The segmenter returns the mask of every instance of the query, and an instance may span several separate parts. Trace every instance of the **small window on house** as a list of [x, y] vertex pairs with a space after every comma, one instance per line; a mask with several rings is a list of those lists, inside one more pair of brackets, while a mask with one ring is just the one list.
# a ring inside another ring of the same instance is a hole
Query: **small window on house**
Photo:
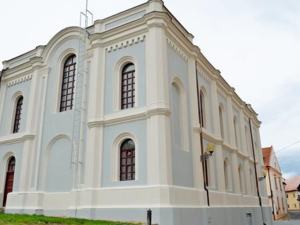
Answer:
[[74, 98], [74, 94], [76, 70], [76, 56], [72, 54], [65, 62], [63, 68], [62, 85], [61, 92], [60, 111], [61, 112], [69, 110], [72, 110], [73, 106]]
[[219, 120], [220, 124], [220, 130], [222, 139], [224, 139], [224, 126], [223, 115], [223, 111], [221, 105], [219, 107], [219, 118], [220, 122]]
[[15, 111], [15, 116], [14, 120], [13, 133], [18, 133], [20, 129], [20, 125], [22, 112], [23, 100], [23, 96], [22, 96], [18, 98]]
[[121, 90], [121, 109], [133, 108], [135, 104], [135, 68], [134, 64], [130, 63], [126, 65], [125, 65], [122, 71], [122, 76], [121, 83], [122, 81]]
[[135, 145], [132, 139], [126, 139], [122, 144], [120, 148], [120, 181], [122, 181], [135, 180]]

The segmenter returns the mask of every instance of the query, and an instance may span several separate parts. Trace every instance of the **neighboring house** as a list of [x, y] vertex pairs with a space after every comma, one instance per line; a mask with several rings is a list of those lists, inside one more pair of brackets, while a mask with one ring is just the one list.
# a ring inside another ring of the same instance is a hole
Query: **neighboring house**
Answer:
[[[254, 110], [240, 98], [230, 86], [193, 43], [193, 37], [168, 10], [160, 0], [151, 0], [146, 3], [96, 22], [87, 28], [88, 36], [84, 38], [85, 30], [77, 27], [68, 27], [58, 33], [45, 45], [4, 62], [0, 91], [0, 199], [7, 213], [24, 213], [115, 220], [146, 221], [146, 209], [152, 209], [153, 222], [162, 225], [205, 225], [209, 224], [220, 225], [261, 224], [272, 224], [271, 212], [264, 182], [257, 182], [264, 168], [259, 131], [260, 123]], [[200, 154], [210, 142], [215, 144], [215, 153], [207, 159], [207, 174], [203, 170]], [[206, 176], [208, 187], [203, 185]], [[198, 118], [198, 108], [202, 114]]]
[[284, 179], [283, 179], [279, 163], [276, 156], [273, 146], [265, 148], [262, 148], [264, 164], [267, 172], [267, 175], [265, 180], [267, 185], [267, 190], [270, 201], [270, 205], [272, 206], [273, 217], [276, 221], [277, 220], [285, 216], [287, 213], [288, 208], [287, 207], [286, 197], [284, 183]]
[[287, 200], [288, 208], [289, 211], [300, 211], [300, 175], [286, 180], [286, 186], [285, 188]]

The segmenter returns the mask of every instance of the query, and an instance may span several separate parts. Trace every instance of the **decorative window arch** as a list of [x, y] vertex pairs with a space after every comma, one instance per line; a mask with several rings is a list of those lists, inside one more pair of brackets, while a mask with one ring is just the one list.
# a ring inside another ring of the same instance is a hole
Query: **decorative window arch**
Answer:
[[131, 108], [135, 107], [135, 65], [132, 63], [128, 63], [123, 67], [121, 77], [121, 109], [124, 109]]
[[76, 67], [76, 56], [77, 55], [73, 54], [67, 58], [64, 63], [63, 68], [63, 72], [61, 89], [60, 108], [60, 112], [66, 111], [68, 110], [72, 110], [74, 101], [74, 97], [75, 93], [74, 94], [75, 87]]
[[[116, 138], [113, 143], [111, 155], [111, 180], [112, 182], [123, 181], [137, 181], [138, 179], [138, 141], [136, 137], [132, 134], [127, 132], [126, 133], [122, 133], [116, 137]], [[126, 154], [129, 150], [130, 155], [126, 155]], [[124, 176], [122, 178], [122, 174], [125, 174], [125, 179]], [[128, 176], [128, 173], [131, 173], [131, 176]], [[125, 154], [121, 155], [123, 151]], [[128, 157], [129, 158], [131, 159], [127, 161]], [[130, 177], [132, 179], [126, 179]], [[122, 168], [123, 166], [123, 170], [122, 172]]]
[[233, 119], [234, 131], [235, 142], [237, 149], [238, 147], [238, 134], [237, 130], [238, 128], [238, 124], [236, 116], [235, 115]]
[[22, 112], [23, 100], [23, 96], [21, 96], [17, 99], [15, 109], [15, 113], [13, 127], [13, 133], [18, 133], [20, 129], [21, 118]]
[[224, 116], [222, 104], [220, 104], [219, 107], [219, 116], [220, 128], [220, 132], [222, 139], [225, 139], [224, 126]]
[[135, 180], [135, 144], [133, 140], [131, 139], [127, 139], [121, 144], [120, 151], [120, 181], [124, 181]]
[[189, 133], [188, 129], [187, 108], [186, 102], [187, 102], [185, 90], [184, 86], [180, 79], [178, 77], [174, 77], [172, 83], [172, 111], [173, 115], [177, 114], [179, 118], [176, 120], [176, 124], [179, 128], [175, 130], [178, 130], [179, 134], [179, 141], [180, 143], [178, 147], [184, 151], [189, 151], [188, 133]]

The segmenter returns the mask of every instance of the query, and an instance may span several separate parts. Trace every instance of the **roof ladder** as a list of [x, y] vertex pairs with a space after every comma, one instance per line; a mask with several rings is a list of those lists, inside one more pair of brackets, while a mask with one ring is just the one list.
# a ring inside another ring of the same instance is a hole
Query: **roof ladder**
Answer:
[[81, 177], [81, 171], [83, 164], [82, 159], [82, 155], [83, 147], [86, 143], [85, 136], [87, 123], [86, 118], [86, 99], [89, 81], [88, 71], [85, 60], [87, 39], [88, 39], [88, 33], [87, 31], [89, 16], [91, 16], [91, 20], [93, 24], [93, 15], [88, 9], [88, 0], [86, 0], [86, 8], [85, 13], [80, 12], [80, 21], [78, 33], [79, 34], [78, 38], [77, 67], [77, 72], [75, 88], [75, 96], [73, 106], [74, 115], [73, 119], [72, 140], [71, 164], [72, 174], [72, 186], [74, 192], [75, 190], [75, 200], [74, 217], [77, 218], [77, 210], [79, 202], [79, 188]]

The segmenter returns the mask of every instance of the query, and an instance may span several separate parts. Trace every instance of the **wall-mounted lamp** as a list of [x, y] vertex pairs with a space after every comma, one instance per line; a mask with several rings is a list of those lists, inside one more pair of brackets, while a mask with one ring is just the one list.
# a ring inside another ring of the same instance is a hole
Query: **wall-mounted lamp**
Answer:
[[205, 152], [205, 154], [200, 156], [200, 160], [202, 161], [206, 161], [210, 155], [211, 157], [215, 149], [215, 145], [212, 143], [208, 143], [210, 144], [207, 144]]
[[258, 179], [259, 181], [263, 181], [266, 177], [267, 176], [267, 172], [268, 171], [264, 170], [262, 172], [263, 177], [259, 177]]

